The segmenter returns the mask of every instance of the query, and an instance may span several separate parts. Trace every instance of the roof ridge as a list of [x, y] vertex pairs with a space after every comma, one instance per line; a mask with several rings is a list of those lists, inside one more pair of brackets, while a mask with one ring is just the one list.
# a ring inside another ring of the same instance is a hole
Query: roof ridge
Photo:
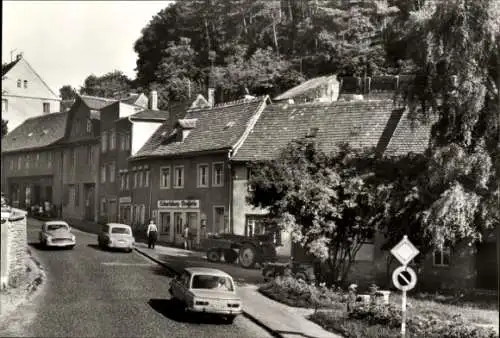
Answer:
[[88, 95], [83, 94], [79, 94], [80, 97], [90, 98], [95, 99], [107, 101], [109, 101], [116, 102], [121, 100], [118, 100], [110, 98], [101, 97]]
[[368, 100], [348, 101], [340, 100], [329, 102], [303, 102], [290, 104], [285, 102], [279, 102], [269, 105], [272, 106], [300, 106], [298, 107], [307, 106], [334, 106], [341, 105], [364, 104], [369, 104], [378, 103], [393, 104], [393, 99], [372, 99]]
[[208, 110], [216, 108], [228, 107], [232, 106], [236, 106], [241, 104], [258, 102], [263, 100], [268, 96], [266, 95], [259, 95], [261, 96], [257, 96], [250, 99], [246, 99], [246, 98], [230, 101], [225, 102], [217, 104], [212, 107], [208, 107], [190, 108], [186, 110], [189, 112], [193, 112], [203, 110]]

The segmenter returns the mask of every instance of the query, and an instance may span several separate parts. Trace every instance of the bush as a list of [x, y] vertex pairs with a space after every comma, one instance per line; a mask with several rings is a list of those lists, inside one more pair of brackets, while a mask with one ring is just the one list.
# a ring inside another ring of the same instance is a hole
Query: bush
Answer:
[[391, 304], [387, 305], [381, 304], [371, 304], [367, 305], [359, 305], [354, 307], [352, 311], [348, 314], [348, 318], [362, 320], [366, 322], [371, 325], [380, 324], [389, 327], [397, 327], [401, 325], [402, 317], [401, 310], [395, 306]]
[[262, 286], [259, 291], [270, 298], [294, 307], [319, 308], [334, 308], [345, 307], [346, 297], [341, 290], [331, 289], [328, 288], [323, 285], [319, 287], [313, 284], [309, 284], [302, 280], [298, 280], [292, 277], [278, 277], [270, 282]]

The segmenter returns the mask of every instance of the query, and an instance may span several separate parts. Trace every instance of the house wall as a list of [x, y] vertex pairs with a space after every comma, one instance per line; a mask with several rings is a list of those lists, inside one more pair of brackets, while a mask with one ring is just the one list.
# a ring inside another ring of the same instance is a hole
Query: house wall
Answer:
[[131, 154], [134, 155], [140, 150], [161, 124], [157, 122], [134, 122], [132, 126], [132, 150]]
[[[23, 122], [27, 118], [43, 114], [43, 102], [50, 103], [50, 113], [60, 111], [60, 99], [56, 94], [52, 92], [24, 59], [21, 59], [6, 75], [2, 77], [2, 100], [7, 99], [7, 108], [5, 111], [3, 101], [2, 104], [2, 117], [9, 121], [9, 130], [13, 130]], [[17, 80], [21, 80], [21, 88], [17, 86]], [[26, 89], [24, 85], [24, 80], [28, 80]]]
[[[130, 190], [119, 193], [123, 197], [130, 197], [133, 217], [136, 212], [137, 206], [144, 206], [144, 215], [143, 219], [132, 218], [136, 220], [132, 222], [135, 228], [143, 227], [149, 218], [155, 218], [160, 231], [160, 239], [178, 243], [182, 242], [182, 230], [187, 221], [189, 216], [193, 217], [190, 230], [195, 242], [199, 243], [202, 235], [201, 224], [206, 222], [206, 232], [230, 232], [230, 207], [229, 202], [230, 198], [229, 171], [226, 152], [212, 155], [204, 155], [188, 158], [181, 158], [143, 161], [130, 163], [128, 168], [130, 175]], [[146, 188], [144, 185], [134, 188], [134, 169], [144, 171], [146, 166], [150, 172], [150, 183]], [[198, 187], [198, 168], [200, 164], [209, 164], [208, 174], [209, 180], [208, 187]], [[223, 186], [213, 186], [213, 163], [221, 163], [224, 169]], [[173, 184], [175, 166], [184, 166], [184, 188], [175, 188]], [[161, 167], [170, 167], [171, 173], [170, 188], [160, 188], [160, 171]], [[192, 205], [176, 206], [158, 206], [158, 200], [167, 201], [175, 201], [174, 204], [180, 201], [191, 201]], [[224, 208], [224, 215], [222, 212], [217, 225], [214, 212], [214, 207]], [[174, 226], [174, 217], [179, 213], [180, 220], [176, 230]], [[170, 223], [166, 223], [168, 217], [170, 217]], [[163, 213], [171, 216], [162, 216]]]
[[[11, 205], [25, 209], [30, 205], [41, 203], [48, 200], [58, 207], [60, 207], [62, 200], [62, 167], [61, 158], [62, 150], [58, 148], [44, 148], [37, 151], [5, 154], [2, 157], [2, 165], [4, 171], [2, 177], [2, 190], [9, 199]], [[30, 188], [31, 199], [27, 202], [27, 188]], [[35, 197], [35, 189], [40, 189], [40, 195]]]
[[1, 243], [1, 273], [0, 288], [3, 289], [9, 287], [18, 287], [20, 283], [25, 276], [26, 272], [27, 246], [27, 233], [26, 212], [12, 207], [10, 211], [6, 211], [2, 208]]

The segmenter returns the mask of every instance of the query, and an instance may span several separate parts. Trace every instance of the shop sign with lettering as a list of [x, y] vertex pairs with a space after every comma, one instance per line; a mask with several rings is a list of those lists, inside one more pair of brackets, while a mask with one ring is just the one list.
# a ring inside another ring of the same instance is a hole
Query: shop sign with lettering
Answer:
[[122, 204], [131, 203], [131, 197], [129, 196], [123, 196], [125, 197], [120, 197], [119, 199], [119, 203]]
[[158, 200], [158, 208], [167, 209], [198, 209], [199, 207], [199, 200]]

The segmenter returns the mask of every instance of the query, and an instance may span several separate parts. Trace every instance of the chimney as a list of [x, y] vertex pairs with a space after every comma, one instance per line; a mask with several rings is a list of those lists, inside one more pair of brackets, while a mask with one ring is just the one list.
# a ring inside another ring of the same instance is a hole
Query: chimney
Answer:
[[150, 93], [150, 109], [153, 110], [158, 110], [158, 95], [156, 90], [152, 90]]
[[16, 60], [20, 60], [23, 56], [23, 53], [22, 52], [16, 55]]

